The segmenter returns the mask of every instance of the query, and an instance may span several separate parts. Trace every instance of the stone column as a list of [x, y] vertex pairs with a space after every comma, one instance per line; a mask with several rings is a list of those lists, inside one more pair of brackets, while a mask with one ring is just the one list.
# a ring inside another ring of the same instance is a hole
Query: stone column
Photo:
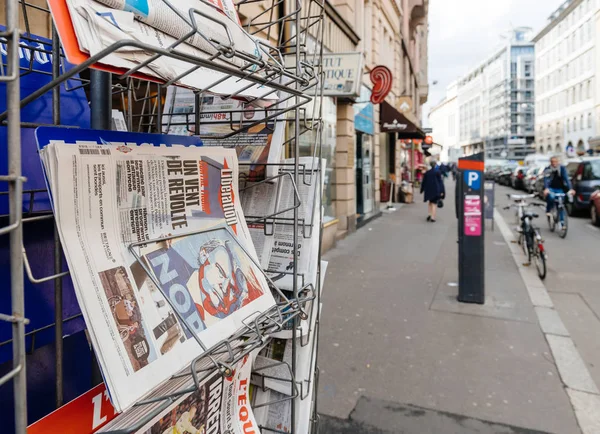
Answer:
[[335, 208], [336, 216], [339, 220], [338, 229], [338, 233], [343, 234], [356, 231], [356, 189], [354, 165], [355, 155], [355, 142], [354, 113], [352, 105], [347, 103], [338, 103], [337, 110], [337, 130], [335, 164], [335, 168], [333, 180], [333, 199]]

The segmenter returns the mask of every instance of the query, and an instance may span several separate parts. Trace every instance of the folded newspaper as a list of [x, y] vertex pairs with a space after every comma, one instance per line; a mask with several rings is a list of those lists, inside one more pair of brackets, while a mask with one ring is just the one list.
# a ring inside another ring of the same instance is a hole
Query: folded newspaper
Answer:
[[203, 352], [196, 339], [208, 348], [238, 330], [244, 321], [272, 307], [275, 302], [259, 266], [239, 200], [237, 158], [234, 150], [211, 147], [189, 146], [202, 144], [198, 138], [188, 137], [43, 127], [35, 131], [49, 185], [59, 233], [79, 301], [114, 407], [120, 412]]
[[[266, 266], [267, 273], [280, 289], [292, 291], [293, 287], [293, 267], [294, 259], [293, 236], [294, 231], [293, 220], [293, 209], [297, 204], [297, 196], [291, 176], [282, 176], [276, 183], [269, 185], [265, 183], [246, 188], [243, 192], [242, 203], [245, 215], [250, 222], [249, 229], [261, 263]], [[297, 267], [299, 289], [307, 285], [316, 286], [316, 280], [318, 263], [319, 237], [322, 209], [320, 205], [321, 192], [323, 188], [323, 178], [320, 172], [325, 170], [326, 161], [313, 157], [300, 157], [299, 162], [299, 173], [296, 188], [301, 203], [298, 208]], [[292, 173], [294, 159], [286, 159], [281, 167], [281, 173]], [[261, 219], [271, 214], [277, 214], [273, 219]]]
[[[223, 377], [218, 372], [205, 379], [200, 386], [194, 392], [186, 394], [176, 399], [174, 403], [135, 432], [141, 434], [239, 434], [259, 433], [260, 431], [251, 407], [250, 388], [250, 374], [252, 363], [252, 354], [245, 356], [233, 366], [233, 371], [230, 377]], [[129, 428], [139, 421], [142, 413], [139, 411], [123, 414], [101, 429], [100, 432], [113, 432]]]
[[[258, 41], [240, 27], [234, 4], [230, 1], [210, 3], [198, 0], [73, 0], [47, 0], [68, 60], [74, 63], [81, 61], [82, 53], [93, 56], [114, 45], [126, 41], [141, 43], [167, 51], [174, 47], [179, 57], [167, 56], [154, 57], [153, 53], [131, 45], [122, 46], [101, 58], [101, 63], [110, 67], [129, 69], [142, 66], [138, 72], [164, 80], [175, 80], [179, 84], [193, 88], [202, 87], [216, 93], [229, 95], [238, 92], [240, 96], [263, 98], [267, 100], [277, 99], [277, 93], [269, 93], [270, 88], [251, 83], [207, 67], [198, 67], [192, 62], [181, 60], [181, 55], [193, 58], [209, 59], [216, 64], [224, 64], [220, 57], [216, 57], [219, 47], [233, 47], [256, 61], [250, 62], [235, 56], [227, 60], [245, 71], [256, 71], [256, 62], [262, 62], [264, 51]], [[193, 34], [194, 27], [198, 30]]]
[[[282, 115], [275, 120], [264, 121], [267, 109], [259, 109], [239, 100], [223, 98], [209, 94], [201, 94], [198, 108], [194, 92], [185, 88], [170, 86], [167, 90], [162, 122], [163, 132], [168, 134], [189, 135], [202, 135], [204, 146], [214, 146], [235, 147], [238, 157], [240, 173], [244, 180], [252, 182], [275, 176], [278, 172], [282, 154], [285, 125]], [[211, 136], [225, 136], [258, 122], [246, 131], [240, 132], [227, 138], [211, 139]], [[199, 131], [196, 131], [196, 113], [200, 115]]]

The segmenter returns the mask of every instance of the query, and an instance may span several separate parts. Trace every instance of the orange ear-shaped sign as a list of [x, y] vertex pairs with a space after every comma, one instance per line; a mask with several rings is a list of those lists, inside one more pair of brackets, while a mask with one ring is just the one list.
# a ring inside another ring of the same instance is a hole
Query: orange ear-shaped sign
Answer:
[[381, 65], [375, 67], [370, 73], [370, 78], [373, 84], [373, 88], [370, 100], [373, 104], [379, 104], [383, 101], [390, 91], [392, 86], [392, 72], [386, 67]]
[[433, 140], [432, 136], [426, 136], [424, 140], [425, 143], [429, 145], [433, 144]]

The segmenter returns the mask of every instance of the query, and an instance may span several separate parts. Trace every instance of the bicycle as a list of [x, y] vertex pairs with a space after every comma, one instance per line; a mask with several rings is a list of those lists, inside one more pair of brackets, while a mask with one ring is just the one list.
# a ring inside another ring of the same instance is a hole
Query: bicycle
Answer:
[[[538, 218], [538, 214], [531, 212], [526, 209], [529, 206], [537, 206], [542, 207], [546, 205], [537, 203], [529, 204], [520, 196], [517, 196], [516, 203], [511, 205], [517, 208], [517, 214], [520, 219], [520, 227], [518, 228], [519, 238], [517, 242], [521, 245], [524, 253], [527, 257], [527, 265], [531, 264], [532, 257], [534, 259], [540, 279], [545, 279], [547, 272], [547, 268], [546, 263], [547, 255], [539, 229], [533, 225], [533, 219]], [[503, 209], [509, 209], [512, 207], [508, 206]]]
[[515, 204], [520, 204], [520, 206], [517, 206], [517, 209], [515, 213], [515, 224], [520, 227], [521, 224], [521, 220], [523, 213], [524, 209], [527, 205], [526, 199], [531, 199], [536, 198], [534, 194], [521, 195], [513, 194], [508, 193], [507, 196], [509, 199], [515, 201]]
[[547, 219], [548, 219], [549, 228], [551, 232], [555, 232], [558, 221], [559, 235], [563, 240], [566, 236], [568, 231], [568, 214], [566, 208], [564, 199], [568, 196], [564, 193], [556, 193], [555, 195], [554, 206], [550, 214]]

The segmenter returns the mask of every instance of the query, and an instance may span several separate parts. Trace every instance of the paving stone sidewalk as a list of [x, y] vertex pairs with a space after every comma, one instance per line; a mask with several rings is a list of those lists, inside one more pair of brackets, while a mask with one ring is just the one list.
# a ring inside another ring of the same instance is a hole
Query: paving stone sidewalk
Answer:
[[[433, 432], [452, 433], [533, 432], [538, 431], [565, 434], [580, 433], [572, 408], [517, 267], [500, 232], [486, 231], [486, 305], [460, 305], [456, 300], [457, 262], [457, 225], [451, 196], [434, 224], [425, 222], [426, 206], [422, 202], [404, 206], [394, 213], [386, 214], [339, 243], [337, 247], [324, 256], [330, 262], [324, 288], [319, 351], [320, 380], [319, 387], [319, 412], [323, 416], [321, 433], [418, 433]], [[426, 412], [417, 426], [401, 412], [388, 412], [391, 405], [402, 407], [418, 406]], [[451, 429], [451, 421], [472, 419], [475, 427], [457, 431]], [[356, 420], [356, 413], [369, 401], [371, 417]], [[418, 430], [419, 426], [441, 426], [437, 422], [447, 424], [448, 430]]]

